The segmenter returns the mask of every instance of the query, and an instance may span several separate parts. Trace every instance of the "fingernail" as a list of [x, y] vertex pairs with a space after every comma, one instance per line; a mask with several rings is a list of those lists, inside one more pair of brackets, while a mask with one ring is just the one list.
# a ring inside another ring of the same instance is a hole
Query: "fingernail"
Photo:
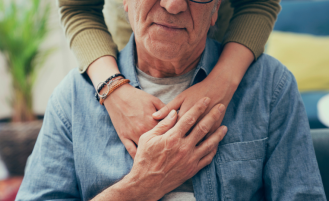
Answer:
[[218, 107], [219, 112], [222, 113], [225, 111], [225, 106], [222, 104], [221, 103]]
[[177, 111], [173, 110], [169, 113], [168, 117], [169, 115], [169, 118], [174, 118], [176, 114], [176, 112]]
[[161, 113], [160, 110], [152, 114], [153, 116], [158, 117], [159, 117]]
[[210, 102], [210, 98], [206, 97], [204, 100], [205, 107], [206, 105], [207, 107]]
[[222, 132], [226, 134], [228, 129], [226, 128], [228, 127], [224, 126], [222, 128]]

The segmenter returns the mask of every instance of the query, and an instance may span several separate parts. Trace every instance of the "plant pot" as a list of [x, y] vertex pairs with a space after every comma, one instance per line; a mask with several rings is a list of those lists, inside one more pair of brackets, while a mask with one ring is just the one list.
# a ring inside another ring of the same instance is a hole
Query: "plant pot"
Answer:
[[10, 176], [23, 176], [26, 163], [28, 157], [32, 152], [33, 148], [42, 125], [42, 120], [37, 120], [39, 121], [35, 121], [20, 123], [0, 123], [0, 154], [3, 161], [7, 169]]

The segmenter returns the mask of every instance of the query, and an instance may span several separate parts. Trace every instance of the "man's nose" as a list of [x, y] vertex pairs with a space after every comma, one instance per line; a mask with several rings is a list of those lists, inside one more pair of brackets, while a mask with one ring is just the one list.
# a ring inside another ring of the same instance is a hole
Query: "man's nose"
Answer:
[[188, 5], [186, 0], [161, 0], [159, 5], [166, 9], [166, 11], [170, 13], [171, 14], [180, 14], [178, 13], [186, 11]]

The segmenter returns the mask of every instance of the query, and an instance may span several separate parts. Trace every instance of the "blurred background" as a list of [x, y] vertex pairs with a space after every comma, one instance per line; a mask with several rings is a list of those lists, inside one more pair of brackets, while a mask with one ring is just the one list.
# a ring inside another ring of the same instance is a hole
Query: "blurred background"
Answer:
[[[42, 124], [42, 118], [47, 106], [47, 102], [54, 89], [70, 70], [77, 67], [77, 63], [70, 49], [59, 20], [58, 8], [55, 1], [21, 0], [16, 4], [12, 4], [13, 0], [0, 0], [0, 158], [0, 201], [14, 200], [16, 194], [22, 179], [27, 158], [31, 153], [38, 133]], [[305, 105], [311, 129], [319, 165], [323, 181], [327, 188], [329, 184], [329, 134], [328, 130], [329, 124], [329, 0], [316, 1], [306, 0], [282, 0], [282, 10], [278, 17], [278, 20], [266, 46], [266, 53], [278, 59], [290, 69], [295, 76]], [[326, 189], [327, 197], [329, 192]]]

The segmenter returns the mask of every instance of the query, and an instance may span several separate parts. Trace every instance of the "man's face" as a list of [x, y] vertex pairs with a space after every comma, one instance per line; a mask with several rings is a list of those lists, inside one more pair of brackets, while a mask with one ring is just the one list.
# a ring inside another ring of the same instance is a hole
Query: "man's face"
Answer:
[[[215, 1], [205, 4], [200, 4], [192, 2], [188, 0], [124, 0], [124, 6], [125, 10], [128, 14], [129, 20], [135, 35], [135, 40], [138, 47], [143, 49], [156, 58], [166, 61], [173, 61], [181, 59], [188, 55], [201, 53], [204, 50], [207, 33], [211, 25], [214, 25], [217, 19], [217, 10], [213, 12]], [[218, 10], [219, 5], [216, 5]]]

